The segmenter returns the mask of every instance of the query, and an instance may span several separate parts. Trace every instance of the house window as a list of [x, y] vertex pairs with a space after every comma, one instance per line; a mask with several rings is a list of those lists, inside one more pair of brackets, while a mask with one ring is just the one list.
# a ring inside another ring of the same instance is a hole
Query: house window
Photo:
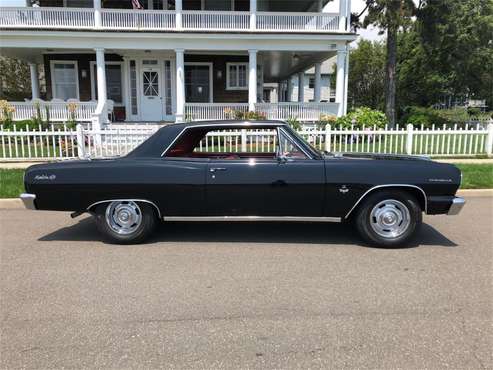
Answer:
[[79, 99], [78, 82], [77, 61], [52, 61], [51, 64], [52, 84], [53, 90], [53, 97], [59, 99], [67, 100], [68, 99]]
[[309, 80], [309, 88], [313, 88], [311, 89], [315, 88], [315, 77], [310, 77]]
[[[107, 99], [113, 100], [115, 104], [123, 104], [122, 69], [122, 62], [107, 62], [105, 70], [106, 74]], [[92, 98], [94, 99], [98, 99], [97, 88], [97, 69], [96, 64], [92, 61], [92, 93], [93, 91]]]
[[247, 75], [248, 63], [227, 63], [227, 90], [248, 90], [248, 82]]

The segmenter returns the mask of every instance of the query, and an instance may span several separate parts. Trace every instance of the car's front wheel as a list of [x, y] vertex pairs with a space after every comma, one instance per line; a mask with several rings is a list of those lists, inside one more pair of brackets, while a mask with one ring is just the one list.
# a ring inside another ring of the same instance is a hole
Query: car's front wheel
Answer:
[[406, 192], [394, 191], [383, 191], [370, 195], [359, 208], [356, 217], [356, 226], [361, 236], [371, 245], [383, 247], [394, 247], [405, 246], [413, 236], [421, 225], [422, 221], [422, 211], [420, 206], [415, 197]]
[[111, 242], [119, 244], [137, 244], [142, 242], [150, 236], [156, 225], [157, 218], [152, 206], [146, 203], [122, 200], [102, 204], [97, 207], [95, 211], [95, 217], [97, 226], [100, 232]]

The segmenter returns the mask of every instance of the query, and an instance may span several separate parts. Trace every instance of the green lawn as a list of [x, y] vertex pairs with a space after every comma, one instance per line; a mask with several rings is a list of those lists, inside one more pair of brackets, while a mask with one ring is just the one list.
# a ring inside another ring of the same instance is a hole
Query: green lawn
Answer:
[[[456, 166], [461, 169], [463, 174], [462, 189], [489, 189], [493, 188], [493, 164], [457, 164]], [[23, 176], [24, 170], [20, 169], [0, 169], [0, 198], [14, 198], [24, 191], [23, 182]]]
[[456, 164], [457, 167], [462, 171], [463, 175], [462, 185], [461, 188], [466, 189], [478, 189], [493, 188], [493, 164]]
[[23, 180], [24, 169], [0, 169], [0, 198], [15, 198], [19, 196], [24, 191]]

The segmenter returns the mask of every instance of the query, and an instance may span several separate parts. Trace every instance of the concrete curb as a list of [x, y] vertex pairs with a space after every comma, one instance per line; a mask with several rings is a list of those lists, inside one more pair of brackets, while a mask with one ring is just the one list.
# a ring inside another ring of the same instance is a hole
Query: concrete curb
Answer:
[[[493, 189], [466, 189], [458, 191], [457, 195], [468, 198], [479, 197], [493, 197]], [[24, 208], [22, 201], [18, 198], [5, 198], [0, 200], [0, 209], [17, 209]]]
[[24, 208], [22, 201], [18, 198], [6, 198], [4, 199], [0, 199], [0, 209], [13, 209]]
[[467, 197], [484, 197], [486, 196], [493, 197], [493, 189], [462, 189], [457, 192], [457, 195]]

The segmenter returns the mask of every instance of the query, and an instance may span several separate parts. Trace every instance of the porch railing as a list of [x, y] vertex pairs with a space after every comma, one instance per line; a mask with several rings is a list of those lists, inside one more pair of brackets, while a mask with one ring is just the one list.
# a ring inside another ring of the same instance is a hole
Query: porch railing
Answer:
[[125, 30], [172, 30], [176, 28], [176, 21], [175, 12], [171, 11], [147, 10], [142, 10], [138, 11], [125, 9], [101, 9], [102, 22], [102, 26], [104, 29]]
[[249, 29], [250, 25], [250, 16], [249, 12], [219, 11], [183, 11], [183, 28], [190, 30], [232, 30], [245, 31]]
[[258, 103], [255, 105], [256, 111], [265, 115], [267, 119], [280, 120], [285, 120], [291, 118], [295, 118], [299, 121], [315, 121], [319, 120], [321, 115], [332, 115], [336, 116], [338, 112], [338, 103], [317, 103], [307, 102], [303, 103], [293, 102], [282, 102], [278, 103]]
[[31, 8], [25, 7], [2, 7], [0, 10], [0, 27], [7, 28], [44, 28], [67, 29], [91, 29], [95, 27], [95, 17], [93, 9], [81, 8], [44, 7]]
[[[455, 157], [493, 154], [493, 122], [486, 127], [466, 128], [449, 127], [415, 128], [411, 126], [379, 129], [373, 126], [361, 129], [333, 127], [329, 125], [320, 129], [302, 129], [298, 133], [317, 148], [331, 152], [383, 153]], [[75, 129], [62, 125], [56, 126], [52, 125], [48, 128], [33, 127], [5, 129], [0, 125], [0, 161], [22, 161], [85, 158], [104, 158], [125, 155], [154, 133], [160, 126], [137, 127], [127, 126], [110, 126], [100, 130], [85, 129], [80, 125]], [[206, 152], [275, 152], [276, 135], [268, 130], [232, 130], [219, 133], [209, 133], [199, 146], [199, 150]]]
[[67, 122], [73, 118], [76, 122], [90, 122], [98, 104], [95, 102], [76, 102], [72, 103], [64, 102], [9, 102], [8, 104], [13, 107], [12, 119], [15, 121], [28, 120], [39, 116], [44, 121], [48, 120], [54, 122]]
[[256, 22], [250, 12], [230, 11], [184, 11], [180, 12], [157, 10], [109, 9], [101, 9], [101, 24], [96, 22], [96, 13], [94, 9], [88, 8], [44, 7], [0, 7], [0, 28], [21, 29], [63, 29], [126, 30], [139, 31], [198, 30], [229, 31], [234, 30], [248, 32], [344, 32], [348, 30], [339, 28], [339, 15], [334, 13], [300, 13], [278, 12], [259, 12], [255, 14]]
[[185, 103], [185, 117], [187, 121], [216, 120], [221, 120], [234, 119], [239, 117], [235, 117], [236, 112], [244, 113], [248, 112], [248, 103]]
[[257, 29], [263, 31], [289, 31], [294, 32], [299, 31], [308, 32], [321, 32], [326, 31], [337, 32], [339, 28], [339, 14], [323, 13], [286, 13], [260, 12], [257, 15]]

